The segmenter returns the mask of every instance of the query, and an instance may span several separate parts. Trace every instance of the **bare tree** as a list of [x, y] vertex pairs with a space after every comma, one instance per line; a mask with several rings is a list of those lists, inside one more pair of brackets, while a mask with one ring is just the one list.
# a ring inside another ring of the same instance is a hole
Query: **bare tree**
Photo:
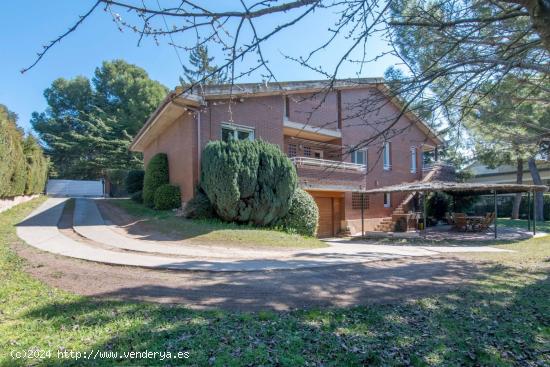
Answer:
[[[363, 73], [367, 64], [382, 57], [384, 53], [375, 55], [369, 54], [368, 41], [374, 38], [384, 38], [392, 47], [387, 53], [399, 57], [403, 62], [404, 71], [398, 83], [381, 94], [372, 94], [354, 108], [351, 118], [364, 116], [388, 102], [388, 97], [400, 97], [403, 101], [400, 113], [383, 121], [365, 121], [377, 131], [371, 138], [349, 149], [354, 150], [392, 137], [402, 132], [396, 123], [404, 113], [431, 110], [433, 120], [446, 120], [447, 132], [460, 126], [460, 120], [485, 96], [475, 92], [476, 87], [491, 80], [496, 88], [506, 75], [513, 74], [526, 83], [545, 83], [550, 71], [550, 3], [546, 0], [442, 0], [436, 1], [410, 0], [241, 0], [232, 2], [233, 6], [205, 6], [196, 1], [182, 0], [168, 7], [162, 7], [158, 0], [135, 2], [128, 0], [99, 0], [63, 34], [44, 46], [34, 62], [22, 72], [32, 69], [54, 46], [76, 30], [93, 13], [103, 9], [116, 23], [119, 29], [135, 32], [138, 44], [148, 37], [158, 43], [165, 42], [178, 50], [189, 50], [209, 44], [224, 52], [225, 59], [205, 80], [219, 73], [226, 74], [231, 84], [254, 72], [261, 72], [265, 80], [276, 85], [280, 83], [264, 53], [266, 45], [282, 33], [311, 17], [323, 17], [329, 24], [319, 22], [319, 29], [310, 29], [320, 35], [327, 35], [316, 45], [305, 45], [301, 55], [284, 55], [287, 59], [316, 72], [327, 80], [324, 92], [331, 91], [341, 73], [343, 66], [348, 63], [356, 65], [358, 76]], [[342, 41], [347, 46], [339, 53], [337, 62], [329, 67], [317, 65], [318, 56]], [[267, 29], [259, 24], [268, 20], [275, 25]], [[249, 60], [244, 70], [241, 60]]]

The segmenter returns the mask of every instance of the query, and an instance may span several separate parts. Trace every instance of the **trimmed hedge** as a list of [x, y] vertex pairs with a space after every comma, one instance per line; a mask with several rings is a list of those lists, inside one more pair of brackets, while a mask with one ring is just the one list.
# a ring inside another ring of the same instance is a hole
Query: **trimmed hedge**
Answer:
[[126, 177], [126, 183], [125, 181], [126, 189], [126, 190], [128, 194], [132, 194], [143, 190], [144, 177], [145, 173], [144, 170], [131, 170]]
[[201, 188], [206, 194], [212, 204], [217, 215], [223, 220], [233, 222], [250, 223], [260, 226], [266, 226], [274, 224], [288, 213], [297, 183], [297, 177], [295, 169], [292, 163], [281, 151], [278, 146], [259, 140], [254, 141], [213, 141], [207, 144], [202, 155], [201, 176]]
[[164, 184], [157, 188], [155, 192], [154, 199], [154, 208], [158, 210], [166, 210], [179, 208], [181, 205], [181, 195], [179, 187], [172, 185], [168, 184]]
[[204, 192], [200, 188], [197, 188], [195, 196], [190, 200], [186, 204], [184, 208], [184, 217], [192, 219], [203, 219], [212, 218], [216, 216], [215, 211], [210, 201]]
[[35, 138], [31, 134], [24, 140], [23, 149], [26, 159], [26, 176], [25, 194], [29, 195], [43, 192], [45, 184], [47, 180], [48, 166], [48, 159], [44, 157], [42, 149]]
[[4, 106], [0, 104], [0, 198], [7, 197], [12, 197], [27, 194], [34, 194], [43, 192], [47, 177], [48, 161], [44, 156], [41, 148], [35, 138], [30, 135], [25, 138], [23, 134], [16, 126], [16, 116], [12, 113]]
[[315, 236], [317, 232], [317, 226], [319, 215], [318, 208], [312, 196], [302, 189], [298, 188], [295, 192], [292, 201], [290, 209], [287, 215], [281, 220], [280, 224], [285, 230], [307, 236]]
[[152, 157], [147, 166], [144, 174], [143, 191], [143, 203], [149, 207], [154, 207], [154, 198], [156, 190], [161, 186], [169, 183], [168, 164], [168, 156], [164, 153], [159, 153]]

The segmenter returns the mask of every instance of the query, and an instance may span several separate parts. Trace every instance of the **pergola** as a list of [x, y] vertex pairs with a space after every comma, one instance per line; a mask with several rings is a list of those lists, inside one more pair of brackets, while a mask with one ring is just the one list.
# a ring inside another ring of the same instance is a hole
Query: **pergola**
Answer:
[[[416, 182], [406, 183], [366, 190], [365, 194], [384, 193], [392, 193], [396, 192], [403, 193], [421, 193], [425, 194], [431, 192], [459, 193], [464, 194], [468, 193], [477, 194], [493, 194], [494, 198], [494, 208], [495, 212], [494, 231], [495, 238], [497, 238], [497, 220], [498, 216], [497, 199], [497, 194], [524, 193], [528, 193], [528, 200], [529, 206], [531, 201], [531, 193], [548, 191], [548, 187], [543, 185], [505, 184], [475, 183], [464, 183], [440, 181], [430, 181], [426, 182]], [[426, 231], [426, 195], [423, 195], [423, 227]], [[536, 200], [533, 200], [533, 234], [536, 234]], [[530, 207], [528, 210], [528, 217], [529, 229], [531, 225], [530, 216]]]

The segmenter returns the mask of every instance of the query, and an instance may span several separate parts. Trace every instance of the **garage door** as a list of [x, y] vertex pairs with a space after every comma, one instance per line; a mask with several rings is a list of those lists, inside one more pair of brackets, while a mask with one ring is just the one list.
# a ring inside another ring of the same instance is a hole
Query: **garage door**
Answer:
[[80, 196], [100, 197], [104, 195], [104, 186], [101, 180], [96, 181], [84, 180], [59, 180], [53, 179], [48, 181], [46, 191], [47, 195], [55, 196], [82, 197]]
[[318, 233], [318, 237], [330, 237], [334, 236], [333, 223], [333, 207], [332, 198], [320, 197], [314, 197], [315, 200], [319, 209], [319, 218]]

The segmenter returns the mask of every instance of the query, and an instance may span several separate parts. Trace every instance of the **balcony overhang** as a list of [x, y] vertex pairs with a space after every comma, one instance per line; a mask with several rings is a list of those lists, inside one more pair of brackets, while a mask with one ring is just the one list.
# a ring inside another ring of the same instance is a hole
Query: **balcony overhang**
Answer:
[[361, 185], [339, 184], [329, 184], [314, 182], [300, 181], [299, 185], [303, 190], [314, 191], [339, 192], [366, 192], [365, 186]]
[[342, 135], [340, 130], [334, 129], [329, 129], [320, 127], [312, 126], [308, 124], [301, 123], [290, 121], [285, 119], [283, 122], [283, 131], [284, 135], [302, 138], [312, 140], [326, 142], [331, 141], [337, 139], [341, 139]]

